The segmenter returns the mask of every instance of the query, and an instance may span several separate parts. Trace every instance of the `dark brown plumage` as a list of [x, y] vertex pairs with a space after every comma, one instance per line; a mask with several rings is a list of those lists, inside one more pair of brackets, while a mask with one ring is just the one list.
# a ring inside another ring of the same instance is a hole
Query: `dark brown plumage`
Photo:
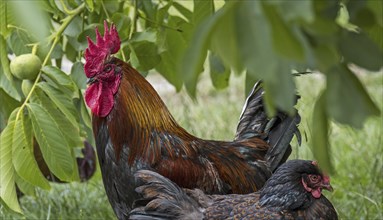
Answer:
[[291, 160], [280, 166], [270, 178], [259, 192], [242, 195], [237, 194], [223, 195], [207, 195], [198, 189], [192, 190], [186, 189], [182, 189], [168, 179], [154, 172], [146, 170], [140, 170], [135, 175], [138, 181], [142, 181], [142, 185], [136, 189], [143, 196], [135, 202], [136, 207], [131, 212], [130, 219], [244, 219], [327, 219], [325, 220], [337, 219], [337, 213], [329, 200], [320, 193], [322, 189], [332, 190], [328, 177], [321, 172], [316, 164], [311, 161], [299, 160]]
[[[289, 144], [294, 134], [299, 132], [297, 126], [301, 120], [298, 114], [290, 116], [280, 111], [272, 120], [266, 117], [262, 99], [263, 91], [260, 83], [256, 84], [246, 103], [238, 125], [237, 133], [233, 141], [220, 141], [204, 140], [194, 136], [178, 125], [157, 93], [149, 83], [133, 68], [129, 64], [111, 56], [119, 45], [116, 29], [112, 26], [111, 30], [106, 29], [107, 36], [102, 37], [97, 31], [97, 45], [90, 41], [89, 46], [85, 54], [86, 61], [85, 72], [89, 78], [90, 84], [85, 94], [85, 98], [92, 111], [92, 118], [93, 128], [101, 171], [107, 195], [116, 214], [119, 219], [127, 218], [132, 207], [133, 201], [139, 197], [135, 191], [136, 184], [133, 175], [138, 169], [151, 169], [172, 180], [182, 187], [189, 188], [198, 188], [209, 194], [246, 193], [256, 191], [262, 187], [275, 168], [285, 161], [291, 150]], [[104, 47], [112, 45], [111, 49]]]

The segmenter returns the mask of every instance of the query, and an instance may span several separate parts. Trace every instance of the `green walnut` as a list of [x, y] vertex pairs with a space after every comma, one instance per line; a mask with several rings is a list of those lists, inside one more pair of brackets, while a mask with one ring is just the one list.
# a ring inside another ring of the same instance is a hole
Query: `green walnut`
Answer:
[[23, 80], [21, 86], [22, 91], [25, 97], [26, 96], [27, 96], [32, 88], [32, 87], [34, 83], [33, 81], [29, 80]]
[[41, 62], [38, 56], [37, 56], [33, 54], [23, 54], [13, 59], [10, 64], [10, 69], [12, 74], [16, 77], [20, 79], [27, 79], [32, 80], [36, 79], [37, 76], [41, 68]]

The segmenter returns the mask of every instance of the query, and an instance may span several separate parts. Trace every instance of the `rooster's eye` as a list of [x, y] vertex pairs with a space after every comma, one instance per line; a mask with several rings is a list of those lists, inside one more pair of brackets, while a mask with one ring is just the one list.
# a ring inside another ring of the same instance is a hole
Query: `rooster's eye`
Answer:
[[104, 68], [104, 72], [108, 72], [113, 68], [109, 65]]

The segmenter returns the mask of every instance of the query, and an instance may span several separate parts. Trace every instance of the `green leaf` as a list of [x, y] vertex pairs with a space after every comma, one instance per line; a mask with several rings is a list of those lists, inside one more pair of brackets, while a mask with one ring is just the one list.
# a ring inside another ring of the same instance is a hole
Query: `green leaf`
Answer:
[[[215, 52], [219, 56], [220, 56], [223, 62], [227, 66], [231, 66], [235, 73], [241, 73], [243, 70], [243, 63], [241, 59], [240, 60], [239, 42], [237, 32], [238, 26], [245, 25], [247, 24], [238, 24], [236, 21], [236, 12], [238, 12], [238, 7], [236, 7], [239, 3], [236, 4], [225, 11], [225, 16], [221, 18], [212, 31], [210, 45], [211, 43], [210, 49]], [[244, 5], [246, 3], [240, 2]]]
[[130, 17], [122, 13], [114, 13], [111, 19], [112, 21], [116, 26], [121, 41], [123, 41], [129, 38], [131, 23]]
[[[73, 98], [79, 98], [78, 89], [73, 81], [70, 76], [65, 73], [56, 67], [52, 66], [44, 66], [42, 69], [44, 79], [45, 79], [49, 82], [50, 79], [56, 85], [55, 87], [59, 89], [65, 94], [70, 96]], [[51, 82], [50, 85], [54, 85]]]
[[382, 52], [383, 48], [383, 25], [380, 25], [376, 24], [366, 29], [365, 28], [366, 33], [370, 39], [374, 41], [379, 47]]
[[350, 21], [353, 25], [354, 24], [363, 29], [365, 29], [372, 26], [376, 23], [374, 14], [373, 13], [369, 8], [364, 7], [359, 10], [358, 11], [355, 17], [350, 17]]
[[247, 70], [245, 74], [246, 74], [245, 83], [245, 94], [250, 95], [250, 93], [252, 90], [255, 84], [259, 79], [257, 79], [256, 74], [249, 72], [249, 70]]
[[[61, 59], [63, 56], [64, 52], [60, 44], [57, 44], [54, 48], [50, 56], [51, 59]], [[52, 45], [47, 44], [48, 47], [48, 45], [50, 46]], [[44, 53], [44, 57], [46, 56]]]
[[36, 187], [28, 182], [24, 180], [19, 176], [15, 172], [15, 181], [17, 186], [20, 190], [22, 192], [27, 195], [34, 196], [36, 196], [36, 190], [35, 192]]
[[78, 172], [75, 169], [73, 162], [74, 159], [71, 153], [71, 147], [68, 143], [61, 131], [59, 126], [51, 115], [43, 108], [39, 104], [31, 103], [27, 105], [28, 109], [31, 114], [33, 128], [36, 139], [40, 147], [43, 157], [49, 168], [51, 172], [61, 180], [64, 181], [72, 181], [73, 172]]
[[[32, 98], [36, 98], [40, 103], [49, 113], [55, 121], [59, 126], [59, 128], [68, 142], [71, 147], [75, 147], [82, 146], [82, 141], [80, 137], [79, 130], [79, 125], [77, 121], [74, 125], [70, 120], [61, 110], [61, 108], [54, 104], [49, 96], [47, 96], [43, 91], [39, 85], [35, 91], [35, 96]], [[74, 106], [74, 103], [71, 102], [70, 104], [63, 104], [68, 107], [67, 111], [75, 112], [71, 114], [76, 114], [76, 120], [78, 120], [78, 114]], [[60, 100], [64, 101], [65, 97]]]
[[304, 24], [303, 27], [305, 31], [306, 32], [317, 38], [317, 40], [322, 38], [328, 40], [328, 39], [332, 40], [337, 35], [340, 28], [336, 23], [331, 20], [324, 19], [320, 17], [316, 17], [316, 18], [313, 22], [308, 24]]
[[371, 10], [373, 11], [375, 18], [376, 22], [381, 26], [383, 26], [383, 12], [382, 14], [383, 8], [383, 2], [381, 1], [367, 1], [367, 7]]
[[278, 9], [279, 14], [283, 17], [285, 21], [289, 21], [301, 19], [308, 23], [310, 23], [314, 20], [315, 14], [314, 16], [312, 1], [268, 1], [265, 3], [269, 4], [273, 4], [277, 6], [279, 10]]
[[316, 16], [316, 17], [320, 17], [323, 20], [334, 21], [338, 15], [340, 10], [341, 6], [338, 1], [333, 1], [329, 0], [331, 1], [312, 1], [313, 5], [314, 5], [314, 9]]
[[12, 155], [12, 159], [13, 165], [18, 175], [24, 180], [28, 182], [33, 185], [38, 186], [44, 189], [50, 189], [50, 186], [48, 182], [41, 172], [37, 163], [34, 156], [33, 149], [33, 144], [32, 127], [30, 119], [28, 116], [21, 113], [19, 118], [15, 123], [13, 137]]
[[80, 103], [80, 111], [82, 119], [84, 123], [88, 128], [92, 128], [92, 124], [90, 114], [87, 107], [86, 108], [85, 102], [83, 98], [81, 98]]
[[[92, 38], [90, 39], [94, 39], [96, 38], [95, 30], [97, 26], [99, 31], [103, 30], [103, 27], [99, 24], [95, 25], [91, 25], [80, 33], [81, 34], [77, 35], [77, 40], [73, 46], [76, 46], [77, 44], [77, 48], [74, 48], [78, 51], [82, 51], [85, 50], [88, 46], [87, 36], [88, 37]], [[93, 41], [96, 42], [95, 40]]]
[[58, 13], [59, 15], [59, 11], [58, 11], [54, 8], [52, 6], [49, 2], [50, 1], [40, 1], [39, 4], [40, 2], [41, 9], [47, 12], [54, 14], [56, 13], [56, 17]]
[[73, 63], [77, 61], [78, 52], [76, 50], [72, 45], [71, 43], [68, 43], [65, 48], [64, 51], [65, 49], [65, 55], [69, 61], [73, 62]]
[[85, 0], [86, 5], [90, 12], [93, 12], [94, 8], [94, 5], [93, 0]]
[[379, 71], [383, 64], [383, 54], [379, 47], [364, 34], [362, 33], [356, 33], [348, 31], [344, 31], [339, 40], [339, 48], [346, 61], [353, 63], [361, 67], [368, 69], [372, 71]]
[[212, 82], [215, 88], [220, 89], [226, 88], [229, 84], [230, 74], [231, 73], [230, 69], [225, 67], [220, 58], [216, 55], [210, 52], [209, 57], [210, 74]]
[[318, 161], [322, 169], [328, 172], [332, 172], [333, 171], [330, 158], [330, 147], [328, 137], [328, 130], [329, 124], [328, 117], [326, 113], [326, 94], [322, 94], [316, 102], [314, 108], [312, 126], [312, 148], [314, 156]]
[[168, 51], [167, 51], [160, 53], [161, 61], [156, 67], [155, 67], [158, 72], [169, 82], [175, 87], [178, 92], [182, 87], [182, 82], [181, 77], [178, 73], [178, 69], [177, 68], [179, 64], [174, 59], [174, 54]]
[[194, 0], [194, 4], [193, 15], [192, 20], [193, 18], [193, 24], [196, 25], [200, 24], [203, 21], [214, 13], [214, 4], [213, 0], [208, 0], [202, 1], [198, 0]]
[[[167, 22], [170, 15], [169, 12], [169, 8], [171, 7], [172, 3], [173, 2], [168, 2], [167, 4], [159, 5], [157, 11], [156, 16], [156, 20], [158, 23], [158, 25], [162, 25]], [[160, 32], [161, 29], [157, 29], [158, 31], [156, 32]], [[191, 20], [189, 18], [185, 18], [189, 21]]]
[[132, 65], [141, 71], [147, 71], [154, 68], [161, 60], [161, 58], [157, 51], [157, 47], [155, 43], [148, 42], [146, 41], [147, 42], [137, 43], [133, 44], [134, 49], [133, 47], [134, 55], [136, 56], [138, 63], [133, 62], [134, 60], [132, 59]]
[[[7, 1], [0, 1], [0, 35], [1, 33], [2, 37], [6, 37], [8, 35], [7, 22]], [[2, 45], [1, 47], [3, 47]]]
[[193, 18], [194, 13], [193, 13], [188, 9], [179, 3], [178, 2], [174, 2], [173, 1], [172, 6], [175, 8], [187, 19], [189, 20], [187, 21], [191, 21]]
[[275, 72], [277, 65], [276, 58], [278, 58], [274, 52], [272, 46], [271, 30], [267, 20], [263, 14], [260, 2], [256, 1], [247, 1], [242, 3], [238, 9], [236, 17], [237, 29], [237, 37], [240, 54], [240, 59], [242, 59], [246, 67], [252, 74], [256, 74], [267, 77], [271, 72]]
[[17, 57], [18, 56], [22, 54], [30, 53], [31, 52], [31, 48], [26, 45], [33, 43], [33, 41], [28, 33], [23, 29], [14, 29], [11, 34], [8, 38], [7, 40], [10, 47]]
[[70, 76], [75, 83], [76, 83], [77, 87], [81, 89], [85, 89], [86, 88], [86, 84], [87, 80], [86, 76], [84, 72], [84, 66], [82, 62], [78, 61], [79, 62], [75, 62], [72, 67]]
[[185, 54], [182, 61], [181, 71], [184, 77], [185, 86], [189, 94], [193, 97], [195, 97], [196, 91], [196, 86], [199, 76], [203, 69], [203, 65], [206, 58], [207, 54], [208, 47], [211, 40], [211, 36], [215, 28], [219, 23], [221, 19], [225, 18], [226, 14], [230, 12], [237, 2], [228, 2], [224, 7], [219, 10], [214, 14], [199, 25], [196, 29], [193, 36], [191, 41]]
[[289, 26], [281, 17], [274, 6], [263, 4], [263, 9], [267, 18], [268, 18], [272, 30], [272, 34], [273, 44], [275, 51], [280, 54], [289, 59], [292, 59], [298, 61], [303, 61], [305, 57], [304, 50], [302, 45], [294, 34], [292, 29], [292, 25]]
[[[2, 89], [0, 89], [0, 103], [2, 103], [0, 106], [0, 115], [5, 118], [3, 119], [8, 119], [8, 118], [10, 114], [17, 106], [21, 105], [21, 103], [16, 101], [16, 100], [11, 97]], [[0, 129], [1, 131], [1, 126]]]
[[[7, 48], [5, 39], [0, 34], [0, 61], [2, 69], [3, 72], [9, 81], [10, 81], [14, 78], [13, 77], [10, 70], [9, 63], [10, 65], [7, 55]], [[2, 0], [1, 2], [3, 2]]]
[[157, 35], [156, 31], [152, 30], [153, 29], [149, 29], [142, 32], [136, 32], [134, 33], [129, 41], [132, 43], [141, 43], [145, 41], [149, 42], [154, 43], [157, 41]]
[[[264, 99], [268, 115], [274, 115], [276, 111], [275, 106], [282, 110], [292, 112], [295, 98], [295, 86], [290, 72], [293, 64], [285, 59], [283, 59], [274, 51], [273, 46], [272, 30], [270, 24], [270, 20], [265, 16], [261, 6], [261, 2], [257, 1], [245, 1], [238, 8], [236, 16], [238, 42], [240, 54], [240, 58], [247, 68], [247, 76], [254, 80], [255, 79], [262, 79], [264, 82], [264, 86], [266, 91]], [[252, 88], [253, 85], [248, 85], [248, 88]]]
[[177, 91], [181, 90], [182, 84], [182, 80], [183, 72], [179, 71], [183, 56], [186, 50], [189, 40], [190, 36], [190, 32], [193, 27], [188, 23], [184, 20], [180, 18], [171, 16], [169, 19], [169, 25], [173, 27], [178, 27], [179, 30], [182, 30], [182, 32], [172, 29], [166, 29], [163, 31], [158, 33], [157, 39], [164, 45], [163, 47], [167, 49], [160, 53], [161, 58], [161, 62], [155, 67], [157, 71], [161, 73], [170, 83], [176, 87]]
[[21, 101], [22, 97], [21, 85], [21, 81], [15, 78], [13, 78], [10, 82], [7, 78], [3, 72], [2, 68], [0, 68], [0, 89], [1, 87], [4, 91], [6, 93], [11, 97], [17, 101]]
[[[65, 30], [64, 29], [64, 34], [71, 37], [78, 37], [82, 30], [82, 22], [83, 22], [80, 16], [76, 16], [69, 24]], [[104, 29], [100, 29], [100, 31], [102, 30]]]
[[333, 67], [334, 65], [338, 64], [341, 59], [341, 58], [338, 52], [335, 47], [331, 44], [320, 44], [314, 48], [314, 52], [316, 60], [316, 65], [318, 69], [322, 72], [327, 72], [329, 68]]
[[69, 96], [62, 93], [58, 90], [49, 85], [49, 84], [45, 82], [41, 82], [36, 85], [40, 88], [47, 94], [50, 99], [60, 110], [65, 116], [74, 126], [78, 124], [78, 116], [72, 100], [71, 100]]
[[[150, 1], [138, 1], [137, 3], [137, 7], [141, 10], [143, 11], [147, 18], [153, 21], [155, 20], [158, 10], [158, 6], [159, 6], [156, 2]], [[145, 25], [148, 27], [152, 27], [156, 25], [152, 23], [154, 22], [149, 22], [149, 23]]]
[[337, 121], [341, 123], [349, 124], [355, 127], [361, 128], [365, 120], [368, 116], [379, 115], [380, 111], [374, 103], [357, 77], [345, 66], [337, 66], [331, 69], [330, 69], [327, 75], [327, 89], [326, 93], [327, 109], [328, 115], [332, 117]]
[[286, 62], [280, 61], [277, 68], [275, 72], [269, 73], [273, 77], [261, 78], [266, 80], [264, 80], [264, 85], [266, 93], [265, 94], [265, 102], [271, 103], [271, 105], [276, 107], [281, 110], [286, 111], [292, 114], [294, 113], [295, 95], [295, 86], [291, 72], [289, 64]]
[[39, 1], [7, 1], [15, 14], [17, 25], [27, 30], [34, 40], [35, 41], [41, 41], [46, 38], [50, 34], [49, 30], [50, 26], [50, 20], [48, 14], [44, 11], [42, 9]]
[[15, 212], [22, 213], [17, 197], [16, 193], [15, 182], [15, 171], [13, 167], [12, 160], [12, 147], [14, 127], [14, 121], [10, 121], [8, 125], [2, 132], [0, 136], [0, 174], [1, 172], [0, 179], [0, 196], [2, 203], [6, 205], [10, 209]]

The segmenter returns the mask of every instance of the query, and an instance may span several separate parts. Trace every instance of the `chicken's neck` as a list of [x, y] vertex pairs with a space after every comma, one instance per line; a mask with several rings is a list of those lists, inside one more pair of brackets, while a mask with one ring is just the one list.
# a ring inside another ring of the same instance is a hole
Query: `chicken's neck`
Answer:
[[[116, 158], [120, 158], [120, 153], [123, 147], [129, 147], [129, 163], [133, 163], [135, 159], [144, 158], [150, 163], [155, 163], [160, 158], [161, 150], [168, 145], [177, 148], [182, 151], [185, 144], [195, 138], [178, 125], [157, 93], [151, 85], [135, 70], [129, 65], [121, 62], [122, 72], [122, 77], [119, 90], [114, 98], [114, 107], [110, 114], [106, 117], [96, 119], [94, 123], [98, 121], [102, 121], [107, 124], [109, 136], [114, 148], [116, 154]], [[169, 148], [169, 155], [173, 151]]]
[[282, 210], [293, 210], [304, 209], [311, 205], [313, 201], [313, 199], [309, 193], [304, 189], [301, 183], [301, 178], [298, 176], [292, 176], [288, 173], [278, 174], [280, 175], [273, 174], [271, 177], [265, 184], [265, 185], [260, 191], [260, 205], [268, 207], [273, 207]]

